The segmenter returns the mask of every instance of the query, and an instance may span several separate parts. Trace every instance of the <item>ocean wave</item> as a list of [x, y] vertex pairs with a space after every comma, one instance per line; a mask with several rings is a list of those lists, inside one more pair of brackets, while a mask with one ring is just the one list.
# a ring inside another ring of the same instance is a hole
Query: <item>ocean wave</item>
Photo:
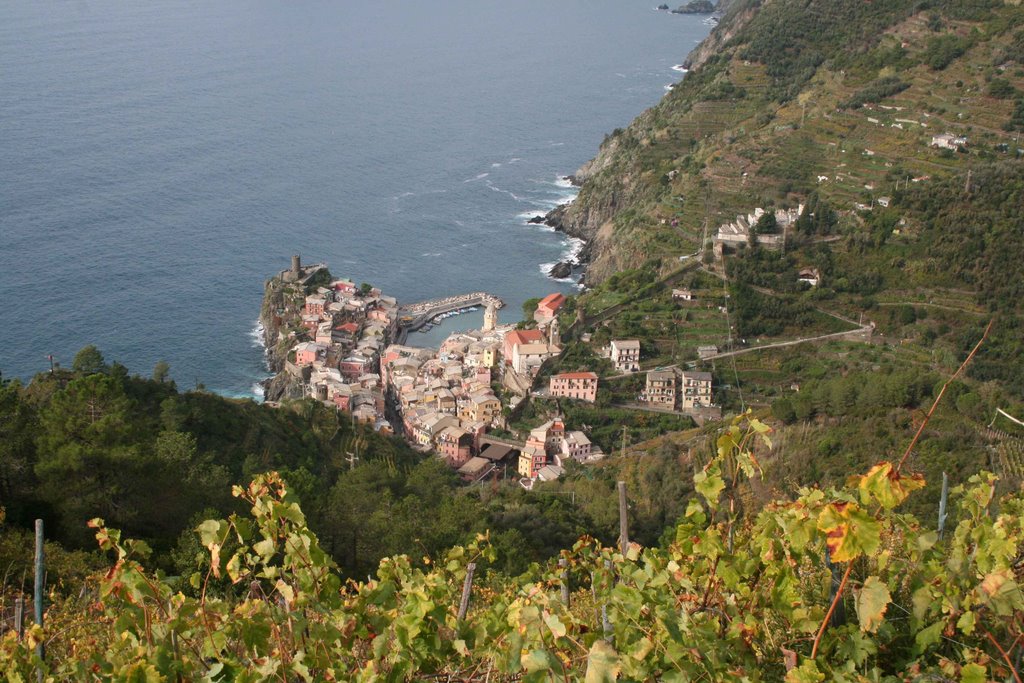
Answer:
[[688, 73], [689, 70], [687, 68], [680, 64], [676, 65], [674, 65], [670, 68], [673, 70], [682, 73]]
[[427, 253], [423, 253], [419, 256], [424, 257], [438, 257], [442, 256], [442, 252], [435, 252], [431, 253], [429, 252]]
[[491, 189], [496, 192], [507, 194], [515, 200], [519, 202], [526, 202], [531, 201], [521, 197], [510, 191], [502, 188], [496, 187], [490, 180], [485, 180], [486, 185]]
[[567, 237], [565, 241], [566, 245], [565, 250], [562, 255], [562, 261], [569, 262], [574, 264], [578, 263], [578, 258], [582, 251], [585, 245], [585, 241], [581, 239], [573, 237]]
[[664, 88], [666, 91], [670, 91], [674, 89], [675, 85], [676, 84], [667, 84], [669, 85], [665, 85]]
[[468, 183], [473, 182], [487, 178], [490, 174], [486, 172], [479, 174], [473, 178], [469, 179], [463, 181], [463, 183]]
[[566, 176], [558, 176], [554, 182], [555, 185], [561, 188], [570, 188], [575, 189], [575, 187], [570, 179]]
[[557, 278], [553, 277], [549, 274], [552, 267], [554, 267], [558, 262], [552, 262], [550, 263], [546, 263], [540, 264], [539, 269], [542, 274], [548, 279], [556, 282], [575, 285], [579, 289], [583, 289], [583, 286], [578, 283], [572, 276], [564, 278]]
[[502, 164], [497, 162], [491, 164], [491, 168], [498, 168], [502, 166]]
[[265, 329], [261, 320], [257, 319], [254, 327], [249, 333], [251, 340], [252, 347], [260, 348], [266, 351], [265, 338]]

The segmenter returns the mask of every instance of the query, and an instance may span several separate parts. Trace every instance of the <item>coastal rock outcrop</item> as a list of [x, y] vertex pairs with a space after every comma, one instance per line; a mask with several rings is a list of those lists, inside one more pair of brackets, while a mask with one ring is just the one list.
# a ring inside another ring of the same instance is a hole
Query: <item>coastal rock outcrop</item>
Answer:
[[691, 51], [683, 63], [684, 67], [691, 70], [699, 68], [712, 57], [720, 53], [726, 44], [733, 40], [757, 13], [761, 4], [745, 0], [720, 0], [716, 11], [723, 15], [721, 20], [712, 31], [707, 38]]
[[713, 14], [716, 10], [716, 4], [710, 0], [691, 0], [691, 1], [671, 11], [674, 14]]
[[563, 279], [571, 276], [573, 268], [572, 264], [565, 262], [558, 262], [549, 271], [549, 276], [558, 279]]
[[[672, 107], [672, 99], [681, 88], [677, 88], [658, 105], [642, 113], [626, 129], [617, 129], [606, 137], [594, 158], [583, 165], [571, 178], [581, 188], [578, 197], [570, 204], [556, 208], [546, 216], [545, 223], [570, 236], [584, 240], [585, 246], [577, 258], [586, 268], [584, 278], [588, 284], [596, 284], [621, 270], [639, 266], [652, 252], [652, 245], [644, 244], [645, 234], [639, 212], [628, 221], [616, 221], [623, 209], [639, 207], [649, 200], [655, 186], [645, 174], [643, 155], [656, 141], [658, 130], [664, 127], [662, 115]], [[698, 70], [706, 61], [742, 30], [757, 13], [760, 3], [753, 0], [720, 0], [715, 10], [723, 13], [722, 18], [710, 35], [690, 54], [684, 64], [691, 72]], [[700, 76], [692, 72], [688, 79]]]

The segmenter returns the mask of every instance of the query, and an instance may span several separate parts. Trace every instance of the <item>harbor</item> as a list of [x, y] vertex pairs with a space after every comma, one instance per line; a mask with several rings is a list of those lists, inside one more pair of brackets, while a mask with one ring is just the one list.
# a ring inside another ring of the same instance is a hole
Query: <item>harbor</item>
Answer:
[[485, 292], [476, 292], [466, 294], [424, 301], [401, 306], [399, 308], [398, 330], [396, 340], [400, 344], [406, 344], [410, 332], [426, 331], [442, 320], [457, 315], [478, 310], [482, 307], [492, 306], [496, 309], [504, 308], [504, 302], [498, 297]]

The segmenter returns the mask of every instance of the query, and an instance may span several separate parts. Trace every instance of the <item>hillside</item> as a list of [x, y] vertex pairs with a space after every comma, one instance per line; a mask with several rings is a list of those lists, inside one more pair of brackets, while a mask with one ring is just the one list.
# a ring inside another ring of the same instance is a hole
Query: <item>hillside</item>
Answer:
[[[0, 625], [13, 622], [11, 605], [31, 573], [30, 523], [40, 509], [47, 523], [50, 582], [46, 665], [53, 680], [793, 681], [1020, 681], [1024, 642], [1023, 429], [1006, 416], [1024, 417], [1024, 8], [1011, 0], [722, 0], [720, 24], [686, 59], [691, 70], [661, 102], [606, 138], [595, 158], [578, 171], [579, 198], [548, 216], [563, 231], [586, 239], [587, 287], [560, 311], [564, 352], [539, 372], [600, 371], [601, 398], [593, 404], [527, 396], [509, 415], [509, 427], [525, 431], [557, 413], [610, 454], [595, 465], [569, 464], [563, 477], [525, 491], [516, 483], [464, 486], [447, 467], [309, 400], [283, 401], [279, 409], [177, 388], [160, 372], [145, 380], [85, 349], [76, 368], [38, 376], [27, 386], [0, 379], [0, 560], [11, 577], [0, 584]], [[617, 373], [599, 354], [612, 339], [639, 339], [642, 370], [673, 367], [708, 371], [727, 420], [695, 426], [690, 417], [637, 407], [645, 373]], [[0, 677], [24, 681], [35, 674], [36, 628], [0, 639]], [[742, 228], [739, 239], [714, 242], [720, 225]], [[634, 544], [616, 547], [622, 515]], [[629, 492], [620, 508], [618, 482]]]
[[[771, 488], [839, 480], [909, 440], [941, 378], [949, 377], [992, 319], [992, 333], [937, 415], [941, 426], [926, 434], [916, 466], [933, 477], [944, 470], [962, 476], [986, 467], [999, 467], [1013, 488], [1021, 475], [1015, 425], [995, 412], [1000, 408], [1019, 416], [1024, 400], [1022, 289], [1024, 275], [1024, 165], [1024, 6], [1000, 0], [938, 0], [926, 2], [766, 0], [733, 2], [714, 31], [686, 60], [692, 69], [661, 101], [626, 127], [608, 134], [597, 155], [574, 176], [582, 184], [578, 200], [548, 216], [560, 229], [587, 240], [586, 290], [572, 301], [587, 323], [575, 326], [575, 313], [563, 320], [569, 352], [582, 345], [595, 352], [612, 338], [640, 338], [643, 369], [679, 365], [713, 372], [716, 396], [727, 410], [771, 405], [784, 449], [765, 475]], [[610, 384], [619, 397], [636, 393], [643, 380], [625, 378]], [[691, 289], [694, 301], [679, 303], [670, 294], [675, 286]], [[696, 350], [714, 345], [721, 357], [702, 361]], [[717, 241], [720, 225], [738, 231], [736, 239]], [[763, 208], [771, 220], [737, 219]]]
[[[882, 196], [893, 196], [912, 179], [926, 183], [1015, 156], [1024, 83], [1022, 12], [1017, 4], [972, 1], [866, 3], [855, 0], [820, 3], [772, 0], [763, 3], [736, 2], [706, 41], [689, 56], [690, 72], [659, 104], [607, 137], [597, 156], [575, 175], [583, 183], [578, 200], [556, 217], [567, 232], [591, 240], [588, 281], [594, 285], [621, 271], [660, 257], [667, 269], [669, 259], [702, 250], [705, 222], [712, 234], [716, 226], [757, 207], [799, 205], [813, 192], [830, 203], [843, 218], [840, 232], [848, 237], [864, 231], [865, 213], [856, 208]], [[947, 133], [969, 139], [961, 152], [948, 154], [930, 146], [932, 136]]]

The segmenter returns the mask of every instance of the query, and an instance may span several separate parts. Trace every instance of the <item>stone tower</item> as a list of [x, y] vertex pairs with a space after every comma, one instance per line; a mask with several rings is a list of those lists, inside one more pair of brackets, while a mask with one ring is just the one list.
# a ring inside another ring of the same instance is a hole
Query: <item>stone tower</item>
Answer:
[[282, 273], [282, 279], [286, 282], [297, 282], [301, 277], [301, 262], [300, 255], [293, 255], [291, 258], [291, 266], [290, 270], [287, 270]]
[[493, 303], [489, 303], [484, 313], [483, 330], [485, 332], [493, 331], [497, 325], [498, 317], [497, 308]]
[[560, 331], [558, 318], [556, 314], [552, 319], [548, 325], [548, 343], [552, 346], [560, 346]]

